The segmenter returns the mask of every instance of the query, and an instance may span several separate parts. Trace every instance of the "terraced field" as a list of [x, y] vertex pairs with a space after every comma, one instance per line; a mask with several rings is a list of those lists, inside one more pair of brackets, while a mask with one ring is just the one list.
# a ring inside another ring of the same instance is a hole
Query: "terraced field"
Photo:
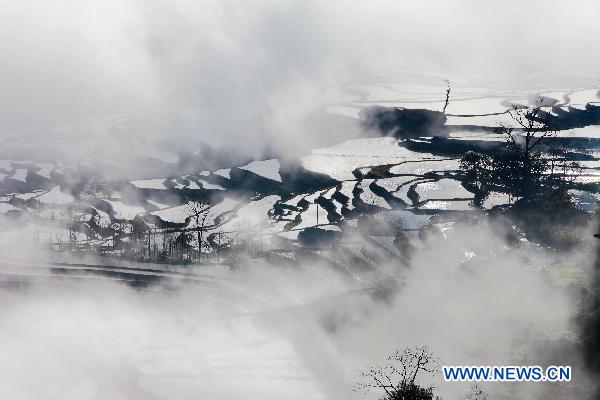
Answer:
[[[297, 245], [298, 234], [310, 228], [339, 232], [352, 228], [357, 219], [369, 215], [384, 218], [400, 211], [404, 216], [397, 229], [418, 229], [432, 218], [479, 211], [472, 203], [473, 195], [460, 184], [459, 157], [468, 149], [488, 148], [505, 140], [491, 128], [512, 123], [507, 110], [515, 105], [542, 105], [559, 131], [556, 139], [568, 144], [574, 157], [585, 154], [577, 180], [595, 185], [600, 179], [598, 112], [600, 105], [597, 88], [563, 89], [551, 88], [534, 92], [473, 88], [465, 85], [454, 88], [442, 127], [419, 137], [405, 137], [372, 133], [318, 149], [296, 160], [272, 158], [210, 170], [198, 169], [182, 175], [165, 172], [177, 170], [177, 151], [158, 142], [135, 145], [132, 157], [142, 156], [149, 167], [135, 174], [140, 178], [129, 180], [116, 177], [109, 149], [93, 151], [94, 143], [80, 142], [76, 152], [61, 139], [68, 133], [86, 126], [97, 130], [98, 135], [112, 135], [126, 116], [83, 122], [54, 137], [49, 135], [35, 146], [27, 145], [28, 137], [39, 137], [39, 131], [4, 137], [4, 154], [22, 154], [22, 159], [0, 159], [0, 244], [31, 242], [46, 244], [56, 249], [83, 245], [96, 249], [121, 248], [127, 245], [136, 224], [161, 232], [188, 232], [190, 247], [198, 247], [198, 240], [192, 233], [201, 229], [209, 245], [199, 252], [211, 253], [221, 244], [241, 235], [251, 236], [261, 251]], [[386, 84], [382, 85], [350, 85], [347, 101], [329, 106], [324, 112], [341, 117], [358, 119], [365, 107], [378, 106], [439, 110], [443, 105], [439, 88], [424, 85]], [[188, 201], [201, 198], [212, 206], [201, 227], [191, 213]], [[509, 203], [508, 196], [495, 192], [482, 206], [487, 209]], [[596, 193], [590, 193], [585, 201], [588, 207], [594, 207]]]
[[[465, 285], [454, 288], [448, 271], [470, 271], [472, 259], [494, 264], [494, 260], [510, 259], [517, 265], [514, 276], [502, 269], [502, 278], [525, 294], [538, 287], [522, 279], [526, 271], [551, 271], [552, 257], [539, 245], [514, 235], [509, 253], [505, 242], [485, 239], [480, 243], [461, 238], [472, 232], [455, 233], [455, 223], [501, 208], [512, 200], [504, 193], [493, 192], [480, 207], [473, 204], [474, 195], [463, 187], [459, 159], [465, 151], [491, 149], [504, 141], [492, 128], [511, 122], [506, 110], [515, 105], [544, 105], [558, 131], [556, 137], [583, 166], [574, 179], [582, 185], [570, 195], [586, 213], [597, 212], [600, 177], [599, 90], [586, 87], [578, 90], [552, 88], [533, 93], [456, 87], [442, 125], [419, 136], [365, 129], [363, 135], [322, 146], [294, 159], [271, 154], [260, 159], [216, 164], [202, 162], [207, 153], [195, 147], [198, 156], [181, 171], [183, 154], [161, 142], [135, 144], [131, 157], [149, 168], [123, 170], [132, 175], [120, 176], [118, 162], [109, 148], [93, 151], [94, 143], [84, 142], [72, 145], [51, 136], [33, 147], [27, 144], [27, 134], [4, 137], [3, 154], [21, 155], [0, 160], [0, 286], [9, 294], [31, 290], [37, 297], [30, 302], [19, 296], [20, 313], [7, 322], [13, 330], [0, 333], [5, 343], [16, 343], [20, 331], [33, 335], [26, 348], [13, 349], [20, 359], [35, 366], [37, 358], [58, 359], [66, 352], [43, 343], [68, 342], [94, 371], [92, 375], [65, 362], [38, 370], [51, 381], [42, 392], [31, 386], [30, 395], [70, 398], [190, 399], [205, 398], [239, 399], [252, 392], [252, 398], [364, 398], [352, 391], [359, 370], [372, 361], [355, 349], [357, 342], [384, 352], [372, 338], [381, 336], [386, 343], [396, 341], [379, 331], [410, 332], [407, 326], [390, 322], [379, 306], [392, 304], [389, 311], [424, 327], [443, 301], [459, 299]], [[352, 85], [348, 100], [325, 108], [335, 118], [351, 118], [364, 125], [365, 107], [387, 106], [441, 110], [438, 87], [392, 84], [375, 86]], [[524, 320], [549, 302], [540, 294], [528, 306], [520, 303], [509, 312]], [[71, 127], [93, 127], [99, 135], [112, 134], [126, 116]], [[468, 287], [478, 298], [495, 304], [505, 287]], [[430, 230], [451, 242], [444, 255], [426, 251]], [[443, 257], [455, 268], [428, 271]], [[49, 328], [37, 333], [22, 321], [38, 321]], [[464, 344], [462, 326], [453, 340], [469, 350], [475, 343]], [[407, 296], [417, 296], [420, 307], [413, 316]], [[443, 279], [433, 293], [426, 290], [431, 279]], [[420, 268], [410, 269], [412, 254], [419, 254]], [[87, 342], [104, 343], [102, 350], [94, 350]], [[435, 343], [437, 333], [426, 340]]]

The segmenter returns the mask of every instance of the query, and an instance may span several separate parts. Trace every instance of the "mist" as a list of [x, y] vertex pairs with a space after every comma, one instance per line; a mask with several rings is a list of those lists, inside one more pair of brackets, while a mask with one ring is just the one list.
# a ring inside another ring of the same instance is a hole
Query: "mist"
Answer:
[[[581, 298], [597, 256], [592, 227], [564, 226], [586, 239], [567, 250], [555, 250], [526, 239], [508, 240], [506, 227], [466, 203], [458, 172], [458, 158], [439, 151], [439, 145], [420, 138], [403, 147], [396, 140], [353, 143], [313, 154], [312, 163], [297, 160], [312, 151], [369, 135], [357, 117], [327, 112], [329, 106], [366, 102], [370, 94], [360, 89], [370, 85], [423, 84], [413, 95], [430, 107], [444, 101], [448, 79], [455, 98], [494, 100], [493, 107], [510, 98], [547, 91], [598, 90], [600, 57], [596, 49], [600, 3], [595, 1], [563, 2], [400, 1], [230, 0], [57, 0], [0, 0], [0, 167], [0, 234], [0, 398], [5, 399], [379, 399], [384, 393], [355, 391], [362, 372], [385, 361], [392, 351], [425, 344], [444, 365], [572, 365], [573, 381], [568, 385], [491, 383], [481, 385], [490, 399], [593, 399], [598, 377], [585, 368], [581, 345]], [[173, 212], [194, 197], [223, 206], [211, 233], [221, 239], [221, 222], [239, 233], [248, 224], [246, 250], [260, 240], [261, 255], [220, 263], [220, 247], [203, 253], [199, 238], [185, 260], [151, 261], [148, 233], [148, 259], [121, 259], [91, 255], [111, 240], [116, 255], [134, 234], [110, 227], [147, 220], [149, 231], [163, 229], [177, 234], [201, 232], [188, 216]], [[357, 219], [395, 208], [412, 214], [416, 228], [398, 223], [389, 241], [405, 238], [412, 255], [393, 257], [368, 234], [361, 236]], [[351, 245], [330, 252], [300, 244], [297, 229], [331, 229]], [[445, 399], [464, 399], [470, 385], [443, 382], [439, 374], [418, 379]], [[296, 251], [294, 264], [263, 251], [263, 222], [269, 222], [283, 253]], [[449, 114], [464, 123], [491, 130], [478, 110], [469, 111], [471, 119]], [[273, 162], [251, 170], [236, 168], [266, 158]], [[460, 210], [428, 207], [431, 203], [460, 203]], [[433, 226], [440, 234], [422, 237], [420, 228]], [[319, 224], [319, 203], [327, 216], [339, 218]], [[444, 180], [444, 187], [432, 198], [431, 186]], [[89, 229], [73, 241], [75, 226]], [[64, 250], [86, 248], [85, 257]], [[143, 271], [140, 281], [122, 277]], [[243, 219], [235, 213], [249, 204]]]
[[[578, 332], [571, 313], [579, 294], [549, 278], [550, 271], [538, 268], [546, 257], [560, 263], [570, 258], [572, 265], [590, 269], [594, 257], [586, 252], [555, 256], [540, 251], [532, 258], [526, 245], [507, 247], [501, 231], [491, 226], [458, 225], [447, 231], [447, 235], [426, 240], [408, 268], [399, 268], [391, 259], [376, 270], [351, 273], [353, 266], [338, 271], [320, 263], [307, 263], [301, 269], [249, 261], [234, 271], [219, 266], [186, 269], [187, 277], [166, 277], [157, 284], [141, 289], [80, 272], [70, 276], [45, 276], [43, 265], [25, 287], [14, 291], [5, 279], [1, 293], [0, 373], [3, 378], [0, 393], [3, 398], [112, 399], [273, 398], [380, 398], [381, 393], [364, 393], [353, 391], [362, 371], [383, 361], [393, 350], [416, 345], [428, 345], [445, 364], [456, 365], [549, 363], [560, 362], [574, 366], [573, 382], [557, 389], [543, 385], [489, 384], [483, 388], [494, 398], [523, 398], [550, 395], [563, 399], [582, 394], [595, 380], [585, 372], [580, 355], [564, 341]], [[439, 374], [423, 380], [434, 385], [445, 398], [463, 398], [470, 385], [442, 382]], [[16, 266], [28, 259], [45, 260], [48, 256], [31, 248], [26, 252], [3, 253]], [[369, 289], [383, 280], [396, 283], [398, 288], [384, 298], [372, 295]]]
[[[599, 30], [595, 19], [600, 7], [596, 2], [559, 3], [511, 1], [490, 5], [475, 1], [427, 1], [416, 4], [381, 0], [374, 4], [339, 1], [142, 1], [106, 1], [99, 4], [86, 1], [62, 0], [51, 4], [36, 0], [17, 2], [2, 1], [0, 21], [0, 50], [3, 62], [0, 68], [0, 131], [7, 138], [43, 138], [49, 131], [64, 138], [95, 141], [97, 152], [118, 142], [134, 143], [144, 139], [192, 139], [216, 146], [233, 147], [254, 155], [261, 155], [266, 148], [293, 155], [322, 144], [325, 138], [342, 138], [358, 134], [359, 128], [345, 128], [350, 133], [342, 133], [316, 117], [324, 107], [346, 99], [345, 85], [356, 83], [399, 82], [423, 80], [440, 87], [440, 99], [443, 95], [443, 79], [449, 79], [456, 85], [482, 84], [529, 89], [541, 85], [577, 87], [597, 80], [598, 55], [592, 50]], [[101, 119], [112, 121], [119, 118], [118, 126]]]

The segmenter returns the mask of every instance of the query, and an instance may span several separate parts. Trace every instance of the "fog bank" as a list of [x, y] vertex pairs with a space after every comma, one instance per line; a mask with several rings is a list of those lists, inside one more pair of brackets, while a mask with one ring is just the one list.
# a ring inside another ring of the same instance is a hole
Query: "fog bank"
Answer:
[[[165, 278], [162, 283], [140, 290], [90, 275], [86, 278], [36, 278], [33, 284], [17, 289], [5, 282], [0, 293], [0, 348], [2, 355], [0, 370], [4, 382], [0, 389], [3, 398], [37, 399], [41, 397], [62, 399], [137, 398], [177, 399], [206, 398], [237, 399], [248, 396], [255, 398], [364, 398], [363, 394], [352, 392], [360, 371], [383, 361], [393, 350], [415, 345], [428, 345], [444, 364], [507, 365], [563, 363], [574, 366], [574, 382], [563, 388], [551, 385], [490, 384], [483, 388], [494, 397], [536, 395], [551, 398], [583, 393], [592, 385], [569, 338], [578, 333], [572, 322], [578, 294], [553, 279], [550, 265], [546, 271], [538, 269], [544, 252], [528, 253], [527, 247], [507, 248], [500, 233], [485, 227], [459, 226], [445, 238], [432, 238], [415, 254], [409, 269], [382, 265], [377, 271], [350, 274], [310, 262], [300, 269], [254, 261], [235, 271], [207, 266], [187, 269], [195, 276]], [[438, 374], [430, 381], [445, 398], [458, 398], [468, 391], [468, 385], [442, 383]], [[399, 288], [382, 300], [369, 289], [383, 281], [395, 281]], [[580, 252], [573, 264], [582, 268], [590, 267], [587, 255]], [[366, 397], [378, 398], [375, 392]]]
[[598, 55], [593, 50], [599, 31], [595, 18], [600, 9], [597, 2], [560, 3], [511, 1], [492, 5], [474, 1], [423, 1], [415, 4], [383, 0], [374, 4], [345, 1], [233, 1], [229, 0], [121, 1], [111, 0], [99, 2], [67, 0], [50, 3], [38, 0], [4, 1], [0, 18], [0, 51], [3, 61], [0, 70], [0, 132], [16, 134], [24, 129], [64, 127], [51, 134], [66, 134], [65, 125], [84, 120], [88, 128], [75, 128], [75, 136], [99, 138], [97, 117], [120, 118], [119, 133], [100, 140], [109, 141], [138, 136], [184, 138], [190, 137], [215, 144], [233, 144], [249, 152], [261, 152], [265, 146], [284, 152], [298, 146], [304, 149], [317, 146], [322, 138], [335, 133], [328, 124], [305, 125], [308, 118], [329, 105], [349, 98], [345, 86], [352, 83], [402, 82], [440, 84], [443, 98], [443, 80], [447, 78], [456, 84], [502, 83], [505, 87], [529, 88], [538, 84], [573, 87], [597, 82]]

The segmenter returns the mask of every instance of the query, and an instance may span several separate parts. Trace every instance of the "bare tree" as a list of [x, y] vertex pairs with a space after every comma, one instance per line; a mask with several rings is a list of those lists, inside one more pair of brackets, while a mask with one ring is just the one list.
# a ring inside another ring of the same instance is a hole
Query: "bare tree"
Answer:
[[556, 136], [557, 131], [550, 128], [549, 121], [549, 114], [539, 106], [531, 107], [515, 106], [508, 111], [512, 119], [519, 126], [515, 128], [511, 126], [502, 125], [498, 128], [497, 132], [505, 135], [509, 144], [522, 147], [525, 154], [529, 156], [542, 144], [549, 138]]
[[366, 381], [357, 384], [358, 389], [368, 390], [377, 389], [383, 390], [386, 394], [385, 399], [394, 400], [429, 400], [433, 399], [433, 387], [422, 387], [418, 385], [417, 378], [420, 373], [434, 374], [439, 368], [440, 364], [438, 359], [434, 358], [432, 353], [426, 345], [421, 347], [407, 348], [401, 351], [397, 350], [388, 357], [385, 364], [381, 366], [373, 367], [361, 374]]
[[539, 107], [520, 108], [515, 106], [509, 113], [512, 119], [520, 127], [516, 128], [505, 126], [500, 127], [497, 132], [506, 136], [509, 151], [501, 154], [497, 158], [502, 161], [497, 164], [502, 180], [510, 186], [516, 189], [516, 196], [528, 199], [532, 197], [537, 193], [544, 173], [547, 168], [546, 162], [542, 157], [540, 149], [547, 139], [556, 135], [556, 131], [549, 129], [547, 122], [547, 114]]
[[492, 190], [505, 192], [516, 198], [521, 198], [527, 201], [546, 197], [555, 193], [557, 188], [565, 188], [568, 183], [568, 176], [577, 167], [577, 163], [568, 161], [567, 153], [564, 149], [559, 150], [554, 142], [549, 139], [557, 136], [557, 131], [553, 130], [549, 122], [549, 114], [540, 107], [515, 107], [508, 111], [514, 122], [513, 126], [503, 125], [496, 129], [497, 133], [506, 136], [506, 146], [498, 149], [492, 156], [472, 151], [466, 153], [462, 158], [460, 167], [465, 173], [462, 184], [468, 190], [475, 194], [475, 203], [480, 204]]
[[444, 115], [449, 104], [451, 89], [450, 82], [447, 78], [444, 82], [446, 86], [446, 90], [445, 103], [442, 112]]
[[209, 217], [212, 206], [208, 201], [201, 199], [197, 199], [193, 200], [189, 200], [186, 204], [187, 211], [190, 216], [194, 221], [196, 226], [195, 228], [197, 236], [198, 246], [198, 256], [200, 257], [202, 253], [203, 236], [203, 232], [205, 229], [208, 217]]

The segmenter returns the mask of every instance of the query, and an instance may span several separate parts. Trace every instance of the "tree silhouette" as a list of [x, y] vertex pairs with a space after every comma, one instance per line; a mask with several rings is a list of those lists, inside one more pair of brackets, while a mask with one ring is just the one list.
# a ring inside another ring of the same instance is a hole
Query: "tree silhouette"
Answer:
[[210, 214], [212, 206], [209, 202], [202, 199], [196, 199], [190, 200], [186, 203], [186, 208], [188, 213], [195, 223], [195, 228], [197, 237], [198, 245], [198, 257], [200, 257], [202, 253], [203, 236], [203, 232], [205, 229], [207, 220]]
[[460, 161], [460, 168], [465, 172], [465, 176], [462, 181], [462, 185], [467, 190], [475, 195], [474, 199], [474, 203], [479, 206], [482, 204], [485, 199], [489, 196], [491, 188], [490, 189], [493, 162], [491, 158], [484, 154], [473, 151], [469, 151], [464, 154]]
[[371, 368], [361, 374], [366, 380], [356, 385], [358, 389], [368, 390], [379, 389], [385, 392], [384, 400], [434, 400], [433, 387], [422, 387], [417, 382], [417, 377], [422, 373], [426, 373], [433, 374], [439, 370], [439, 360], [435, 359], [427, 346], [420, 346], [422, 347], [406, 348], [401, 351], [397, 350], [388, 357], [384, 365]]
[[444, 115], [449, 104], [451, 89], [450, 82], [447, 78], [444, 82], [446, 86], [446, 91], [444, 107], [443, 106], [442, 113], [444, 113]]
[[470, 151], [464, 154], [460, 162], [460, 167], [464, 174], [462, 185], [475, 195], [474, 204], [481, 205], [491, 191], [505, 192], [516, 199], [521, 199], [527, 202], [548, 198], [559, 190], [563, 194], [559, 197], [564, 200], [567, 186], [572, 180], [579, 164], [568, 159], [566, 150], [552, 143], [549, 139], [556, 136], [557, 132], [549, 128], [547, 122], [548, 114], [539, 107], [521, 108], [515, 107], [509, 111], [515, 126], [501, 126], [495, 131], [506, 138], [504, 145], [490, 155], [474, 151]]
[[546, 143], [547, 139], [556, 136], [557, 132], [548, 127], [548, 113], [544, 112], [540, 106], [526, 108], [522, 107], [514, 107], [508, 112], [518, 127], [506, 126], [501, 126], [497, 129], [497, 133], [505, 135], [507, 146], [506, 151], [499, 151], [495, 158], [495, 164], [500, 182], [505, 186], [511, 188], [514, 195], [530, 200], [538, 194], [543, 179], [543, 175], [548, 165], [547, 158], [542, 157], [541, 146]]

